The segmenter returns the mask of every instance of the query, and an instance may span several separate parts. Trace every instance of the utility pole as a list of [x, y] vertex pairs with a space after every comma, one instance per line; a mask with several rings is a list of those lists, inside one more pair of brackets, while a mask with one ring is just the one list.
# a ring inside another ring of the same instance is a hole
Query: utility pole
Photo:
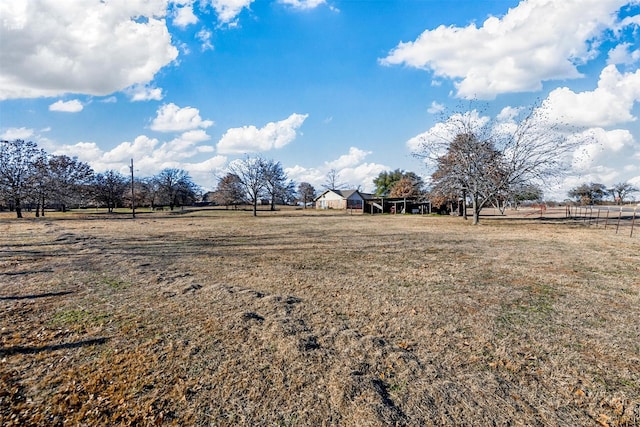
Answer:
[[132, 215], [134, 219], [135, 217], [135, 202], [134, 181], [134, 168], [133, 159], [131, 159], [130, 169], [131, 173], [131, 201]]

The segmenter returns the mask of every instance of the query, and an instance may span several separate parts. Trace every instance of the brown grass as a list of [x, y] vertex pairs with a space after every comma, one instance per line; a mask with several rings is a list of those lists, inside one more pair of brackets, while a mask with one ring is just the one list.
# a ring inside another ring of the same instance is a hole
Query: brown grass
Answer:
[[145, 214], [134, 220], [119, 216], [78, 218], [71, 215], [34, 220], [0, 219], [0, 425], [338, 425], [342, 426], [431, 425], [580, 425], [631, 426], [640, 425], [640, 240], [578, 225], [527, 219], [488, 219], [476, 228], [458, 218], [415, 216], [373, 216], [322, 215], [312, 211], [261, 213], [256, 219], [244, 212], [201, 211], [181, 215]]

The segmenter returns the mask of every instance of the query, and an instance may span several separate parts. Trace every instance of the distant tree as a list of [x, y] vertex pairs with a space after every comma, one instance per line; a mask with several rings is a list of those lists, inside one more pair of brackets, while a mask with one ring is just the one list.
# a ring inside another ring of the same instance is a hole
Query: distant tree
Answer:
[[616, 204], [622, 205], [629, 194], [631, 194], [640, 191], [638, 188], [629, 183], [625, 182], [616, 183], [612, 188], [611, 187], [608, 191], [613, 197]]
[[284, 205], [290, 205], [295, 203], [296, 199], [296, 186], [294, 180], [289, 180], [283, 188], [279, 196], [278, 201]]
[[125, 193], [128, 189], [129, 182], [127, 177], [116, 171], [112, 170], [107, 170], [106, 172], [97, 174], [94, 179], [93, 186], [94, 197], [99, 204], [107, 206], [108, 212], [113, 212], [114, 208], [123, 203]]
[[172, 211], [176, 206], [184, 206], [192, 203], [196, 200], [196, 196], [198, 191], [198, 186], [192, 180], [188, 173], [184, 170], [173, 168], [165, 168], [154, 177], [160, 199], [163, 204], [167, 204]]
[[245, 202], [245, 192], [239, 177], [233, 173], [229, 173], [219, 179], [217, 187], [214, 193], [213, 198], [216, 203], [227, 207], [232, 206], [237, 207], [237, 205]]
[[333, 168], [329, 170], [326, 176], [325, 182], [323, 185], [324, 188], [330, 190], [340, 190], [345, 188], [346, 184], [339, 181], [339, 172]]
[[48, 155], [44, 150], [40, 150], [40, 153], [34, 164], [34, 170], [30, 177], [29, 185], [31, 189], [30, 196], [36, 207], [35, 212], [36, 217], [43, 216], [45, 215], [45, 207], [47, 199], [46, 199], [49, 194], [49, 189], [51, 185], [50, 180], [51, 179], [49, 171]]
[[301, 182], [298, 186], [297, 192], [300, 200], [302, 201], [305, 210], [308, 203], [314, 200], [316, 195], [316, 191], [314, 187], [310, 183], [306, 182]]
[[50, 157], [48, 161], [48, 166], [50, 199], [57, 204], [59, 210], [65, 212], [67, 207], [71, 204], [82, 205], [89, 194], [90, 186], [94, 176], [94, 172], [88, 164], [77, 159], [64, 155], [56, 155]]
[[522, 202], [539, 201], [543, 200], [544, 192], [538, 185], [534, 184], [526, 184], [519, 186], [515, 187], [512, 191], [512, 198], [516, 205], [516, 206]]
[[578, 186], [571, 189], [568, 193], [569, 197], [576, 199], [576, 201], [583, 205], [588, 205], [595, 204], [601, 201], [607, 193], [606, 187], [600, 183], [583, 183]]
[[29, 196], [32, 190], [30, 184], [34, 170], [34, 166], [42, 154], [34, 142], [17, 139], [10, 141], [4, 140], [0, 142], [0, 196], [6, 200], [12, 206], [16, 213], [16, 218], [23, 218], [22, 213], [23, 203]]
[[[422, 178], [413, 172], [407, 172], [400, 169], [397, 169], [393, 171], [382, 171], [373, 181], [375, 188], [374, 192], [376, 196], [389, 196], [394, 186], [403, 178], [410, 180], [417, 193], [422, 192], [422, 188], [424, 184]], [[402, 184], [406, 186], [406, 183]]]
[[264, 182], [264, 189], [270, 200], [270, 210], [275, 211], [275, 205], [277, 200], [283, 200], [288, 186], [287, 176], [282, 167], [281, 163], [274, 160], [263, 160], [262, 165], [263, 170], [262, 174]]
[[253, 216], [257, 216], [257, 207], [258, 201], [263, 193], [265, 188], [264, 169], [265, 160], [260, 157], [248, 157], [232, 162], [229, 166], [230, 172], [237, 176], [241, 184], [245, 194], [246, 199], [253, 205]]

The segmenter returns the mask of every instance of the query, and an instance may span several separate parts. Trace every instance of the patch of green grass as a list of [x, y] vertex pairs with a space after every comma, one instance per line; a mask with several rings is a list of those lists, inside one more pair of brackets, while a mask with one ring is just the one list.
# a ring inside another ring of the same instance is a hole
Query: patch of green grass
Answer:
[[118, 278], [106, 276], [100, 276], [97, 280], [98, 285], [106, 286], [114, 290], [122, 290], [127, 288], [131, 285], [129, 283]]
[[75, 326], [98, 325], [105, 323], [110, 316], [109, 314], [101, 313], [94, 313], [84, 309], [71, 309], [57, 312], [51, 320], [51, 324], [55, 326], [66, 326], [64, 327]]

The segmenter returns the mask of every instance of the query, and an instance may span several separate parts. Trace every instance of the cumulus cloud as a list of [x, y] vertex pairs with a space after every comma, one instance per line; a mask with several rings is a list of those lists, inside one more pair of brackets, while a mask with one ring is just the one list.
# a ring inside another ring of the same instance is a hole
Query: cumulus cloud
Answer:
[[636, 119], [632, 113], [634, 104], [640, 101], [640, 69], [632, 73], [620, 73], [615, 65], [607, 65], [601, 73], [596, 90], [577, 93], [566, 87], [558, 88], [551, 92], [545, 102], [551, 116], [560, 117], [570, 124], [578, 126], [607, 126], [634, 121]]
[[173, 0], [173, 24], [179, 27], [184, 28], [190, 25], [198, 22], [198, 18], [195, 15], [193, 11], [193, 6], [194, 0]]
[[151, 129], [160, 132], [178, 132], [202, 128], [207, 128], [213, 125], [214, 121], [202, 119], [197, 108], [189, 107], [181, 108], [172, 103], [162, 105], [157, 111], [157, 115], [151, 124]]
[[237, 25], [237, 16], [241, 13], [244, 8], [248, 8], [254, 0], [210, 0], [211, 5], [216, 12], [219, 22], [222, 24], [233, 26]]
[[296, 182], [307, 182], [311, 184], [319, 191], [323, 189], [323, 185], [327, 179], [327, 175], [331, 169], [336, 171], [339, 182], [344, 183], [352, 189], [359, 187], [366, 192], [370, 192], [374, 190], [373, 180], [383, 171], [391, 170], [390, 166], [374, 163], [363, 162], [371, 152], [360, 149], [356, 147], [350, 147], [349, 152], [338, 157], [337, 159], [325, 162], [319, 166], [309, 168], [298, 165], [288, 168], [284, 168], [287, 175]]
[[22, 127], [19, 128], [8, 128], [0, 134], [0, 139], [3, 140], [17, 140], [15, 139], [27, 140], [32, 137], [34, 133], [33, 129]]
[[147, 101], [154, 100], [158, 101], [163, 99], [163, 93], [161, 88], [154, 87], [149, 85], [135, 85], [127, 89], [127, 93], [132, 101]]
[[50, 105], [49, 106], [49, 111], [66, 112], [75, 113], [79, 112], [83, 110], [83, 104], [79, 100], [76, 99], [68, 101], [64, 101], [60, 100]]
[[571, 79], [582, 77], [577, 67], [596, 56], [597, 39], [607, 29], [620, 24], [616, 22], [616, 13], [627, 0], [566, 0], [561, 2], [546, 0], [524, 0], [516, 7], [511, 9], [501, 18], [491, 16], [479, 27], [474, 23], [465, 27], [443, 26], [423, 32], [415, 41], [399, 43], [380, 63], [387, 65], [403, 65], [432, 71], [435, 76], [454, 79], [458, 97], [492, 99], [498, 94], [541, 90], [543, 81], [558, 79]]
[[338, 170], [353, 166], [358, 164], [372, 152], [362, 150], [355, 147], [350, 147], [349, 152], [332, 161], [326, 162], [326, 169], [334, 169]]
[[409, 150], [414, 153], [419, 153], [423, 151], [425, 145], [429, 144], [435, 146], [441, 146], [445, 142], [452, 141], [456, 134], [463, 128], [464, 130], [473, 129], [481, 129], [490, 122], [490, 117], [481, 115], [476, 109], [463, 114], [457, 113], [448, 117], [446, 121], [437, 123], [426, 131], [419, 134], [414, 137], [409, 139], [406, 143]]
[[631, 43], [621, 43], [614, 48], [609, 51], [608, 55], [607, 64], [611, 64], [630, 65], [635, 63], [640, 60], [640, 49], [631, 50]]
[[260, 129], [252, 125], [239, 128], [232, 128], [227, 130], [220, 140], [217, 145], [218, 152], [224, 154], [237, 154], [258, 152], [262, 152], [281, 148], [292, 142], [296, 138], [298, 129], [309, 115], [293, 113], [286, 119], [276, 122], [270, 122]]
[[0, 36], [3, 46], [0, 52], [0, 99], [58, 96], [67, 93], [78, 93], [104, 96], [136, 84], [144, 84], [152, 80], [158, 71], [176, 59], [178, 51], [171, 43], [171, 38], [164, 20], [167, 8], [167, 0], [137, 0], [110, 2], [96, 0], [74, 1], [34, 1], [0, 1]]
[[132, 141], [126, 141], [109, 150], [103, 151], [95, 142], [80, 142], [76, 144], [59, 146], [54, 149], [52, 154], [64, 154], [77, 157], [82, 161], [86, 162], [97, 172], [103, 172], [107, 170], [115, 170], [128, 175], [129, 162], [133, 159], [136, 172], [139, 176], [153, 176], [165, 168], [177, 168], [187, 170], [197, 184], [209, 189], [214, 188], [216, 183], [214, 172], [223, 168], [227, 161], [227, 157], [218, 155], [199, 160], [202, 156], [213, 151], [214, 147], [199, 144], [210, 139], [203, 130], [191, 130], [170, 141], [162, 143], [157, 139], [142, 135], [138, 136]]

